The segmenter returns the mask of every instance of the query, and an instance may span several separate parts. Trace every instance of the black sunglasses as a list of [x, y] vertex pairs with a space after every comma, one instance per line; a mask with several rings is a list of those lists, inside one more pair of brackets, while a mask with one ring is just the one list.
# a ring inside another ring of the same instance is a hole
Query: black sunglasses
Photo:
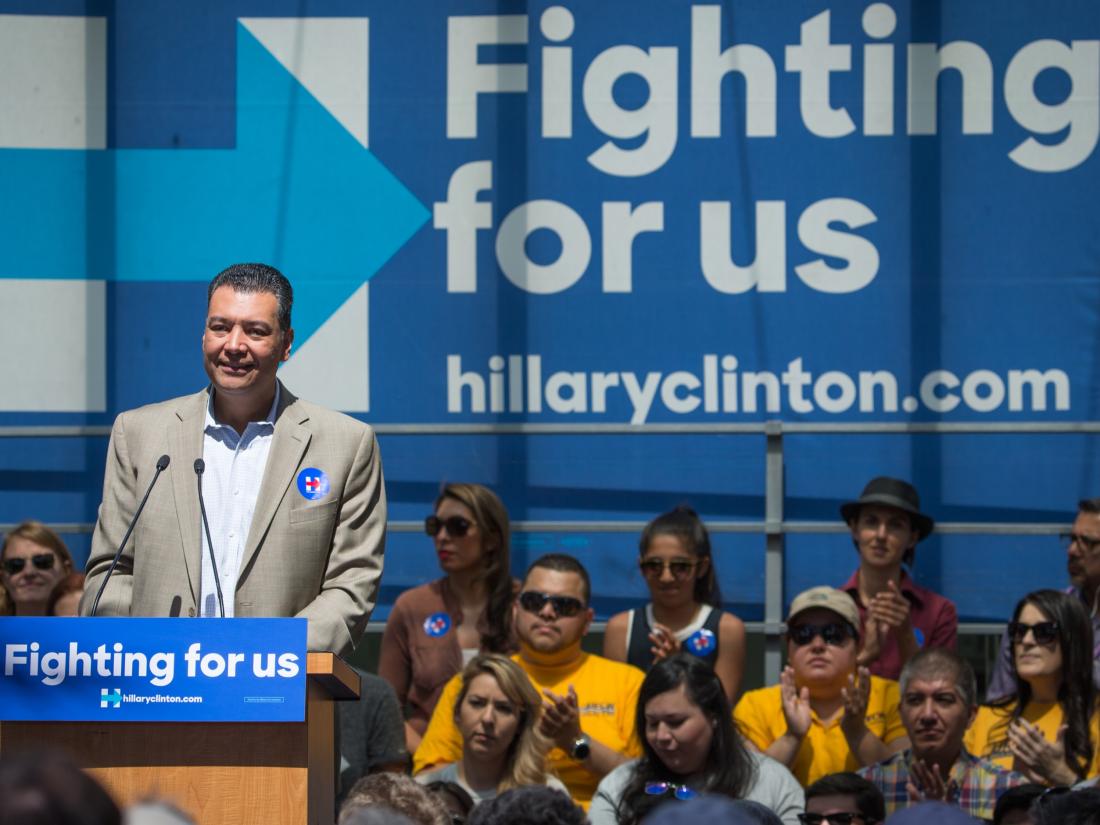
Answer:
[[525, 611], [537, 614], [544, 608], [547, 603], [551, 604], [555, 614], [561, 617], [573, 617], [585, 609], [584, 603], [574, 597], [554, 595], [532, 591], [525, 591], [519, 594], [518, 600], [520, 605]]
[[[30, 559], [35, 568], [43, 571], [53, 569], [56, 559], [54, 553], [35, 554]], [[10, 575], [14, 575], [24, 570], [26, 565], [27, 559], [23, 558], [11, 558], [3, 561], [3, 569]]]
[[[802, 825], [821, 825], [826, 822], [830, 825], [851, 825], [858, 819], [862, 819], [862, 815], [858, 813], [845, 812], [841, 813], [824, 814], [816, 813], [802, 813], [797, 815], [799, 820]], [[867, 820], [863, 820], [869, 825], [874, 825], [873, 821]]]
[[1015, 621], [1008, 624], [1008, 633], [1013, 642], [1018, 644], [1023, 642], [1027, 635], [1028, 631], [1031, 631], [1036, 644], [1043, 645], [1049, 645], [1059, 640], [1060, 624], [1056, 621], [1045, 621], [1033, 624], [1028, 624], [1021, 622]]
[[659, 578], [667, 567], [673, 577], [680, 580], [686, 579], [691, 576], [698, 562], [688, 559], [675, 559], [667, 561], [657, 558], [651, 558], [639, 561], [639, 566], [643, 575], [649, 578]]
[[438, 534], [441, 527], [446, 528], [448, 535], [454, 538], [465, 536], [472, 524], [469, 520], [461, 516], [451, 516], [444, 519], [432, 515], [425, 518], [424, 524], [425, 534], [433, 537]]
[[843, 621], [819, 625], [813, 624], [801, 624], [788, 628], [788, 635], [798, 647], [810, 644], [819, 635], [825, 643], [831, 646], [841, 646], [850, 638], [854, 638], [851, 628]]

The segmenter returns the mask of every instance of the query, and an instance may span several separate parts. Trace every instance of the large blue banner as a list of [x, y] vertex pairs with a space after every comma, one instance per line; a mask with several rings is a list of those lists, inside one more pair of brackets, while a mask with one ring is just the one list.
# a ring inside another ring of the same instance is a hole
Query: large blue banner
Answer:
[[148, 619], [92, 618], [76, 619], [4, 617], [0, 679], [0, 718], [6, 721], [302, 722], [305, 718], [306, 678], [306, 619]]
[[[119, 410], [196, 390], [204, 383], [198, 348], [208, 278], [233, 260], [264, 260], [283, 268], [295, 285], [295, 352], [281, 375], [297, 394], [377, 423], [1029, 422], [1088, 421], [1097, 417], [1100, 262], [1095, 201], [1100, 110], [1100, 7], [1090, 0], [936, 3], [729, 0], [721, 3], [232, 0], [95, 2], [0, 0], [0, 279], [2, 424], [107, 424]], [[763, 520], [763, 442], [759, 437], [537, 437], [384, 439], [383, 450], [393, 518], [423, 517], [442, 478], [483, 481], [500, 490], [515, 519], [643, 519], [685, 501], [709, 518]], [[837, 506], [876, 474], [910, 477], [939, 521], [1067, 521], [1078, 498], [1099, 493], [1095, 440], [1078, 436], [972, 436], [804, 436], [787, 439], [787, 518], [838, 520]], [[1063, 581], [1055, 540], [954, 536], [921, 544], [918, 577], [958, 601], [963, 617], [1000, 618], [1024, 588]], [[3, 442], [0, 520], [90, 521], [98, 505], [105, 440]], [[643, 596], [632, 536], [535, 534], [518, 542], [517, 567], [544, 548], [574, 550], [592, 566], [600, 612]], [[833, 535], [792, 538], [787, 589], [844, 580], [856, 561], [846, 537]], [[726, 595], [749, 617], [763, 600], [761, 537], [725, 536], [717, 547]], [[422, 578], [432, 556], [426, 539], [397, 536], [387, 554], [384, 599]], [[1020, 575], [986, 586], [1008, 554]]]

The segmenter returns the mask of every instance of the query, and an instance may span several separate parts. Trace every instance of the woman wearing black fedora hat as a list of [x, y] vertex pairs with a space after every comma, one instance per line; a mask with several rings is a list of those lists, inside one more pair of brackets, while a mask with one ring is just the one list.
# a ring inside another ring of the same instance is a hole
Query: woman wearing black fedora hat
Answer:
[[905, 662], [923, 647], [956, 647], [957, 613], [955, 605], [948, 599], [916, 584], [903, 567], [912, 565], [916, 545], [934, 531], [934, 520], [921, 511], [919, 495], [913, 485], [898, 479], [878, 476], [867, 484], [859, 499], [842, 504], [840, 511], [849, 528], [860, 559], [859, 568], [841, 588], [851, 594], [859, 607], [864, 641], [858, 662], [868, 667], [873, 675], [896, 680]]

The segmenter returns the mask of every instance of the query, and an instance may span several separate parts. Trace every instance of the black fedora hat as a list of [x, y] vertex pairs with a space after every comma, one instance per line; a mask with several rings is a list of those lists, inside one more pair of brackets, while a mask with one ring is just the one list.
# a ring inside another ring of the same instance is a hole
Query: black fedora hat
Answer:
[[840, 507], [840, 512], [845, 522], [850, 523], [857, 517], [861, 507], [865, 505], [879, 505], [897, 508], [909, 514], [921, 541], [934, 531], [934, 520], [929, 516], [921, 512], [919, 494], [913, 486], [905, 481], [888, 477], [878, 477], [871, 480], [865, 487], [858, 500], [845, 503]]

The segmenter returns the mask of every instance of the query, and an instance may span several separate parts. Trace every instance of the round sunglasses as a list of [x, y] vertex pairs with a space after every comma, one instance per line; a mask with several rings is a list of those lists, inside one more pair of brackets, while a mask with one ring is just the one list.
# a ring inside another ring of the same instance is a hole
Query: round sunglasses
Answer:
[[686, 785], [667, 782], [663, 781], [647, 783], [644, 788], [644, 792], [648, 795], [655, 796], [661, 796], [671, 792], [677, 800], [685, 801], [698, 796], [698, 792]]

